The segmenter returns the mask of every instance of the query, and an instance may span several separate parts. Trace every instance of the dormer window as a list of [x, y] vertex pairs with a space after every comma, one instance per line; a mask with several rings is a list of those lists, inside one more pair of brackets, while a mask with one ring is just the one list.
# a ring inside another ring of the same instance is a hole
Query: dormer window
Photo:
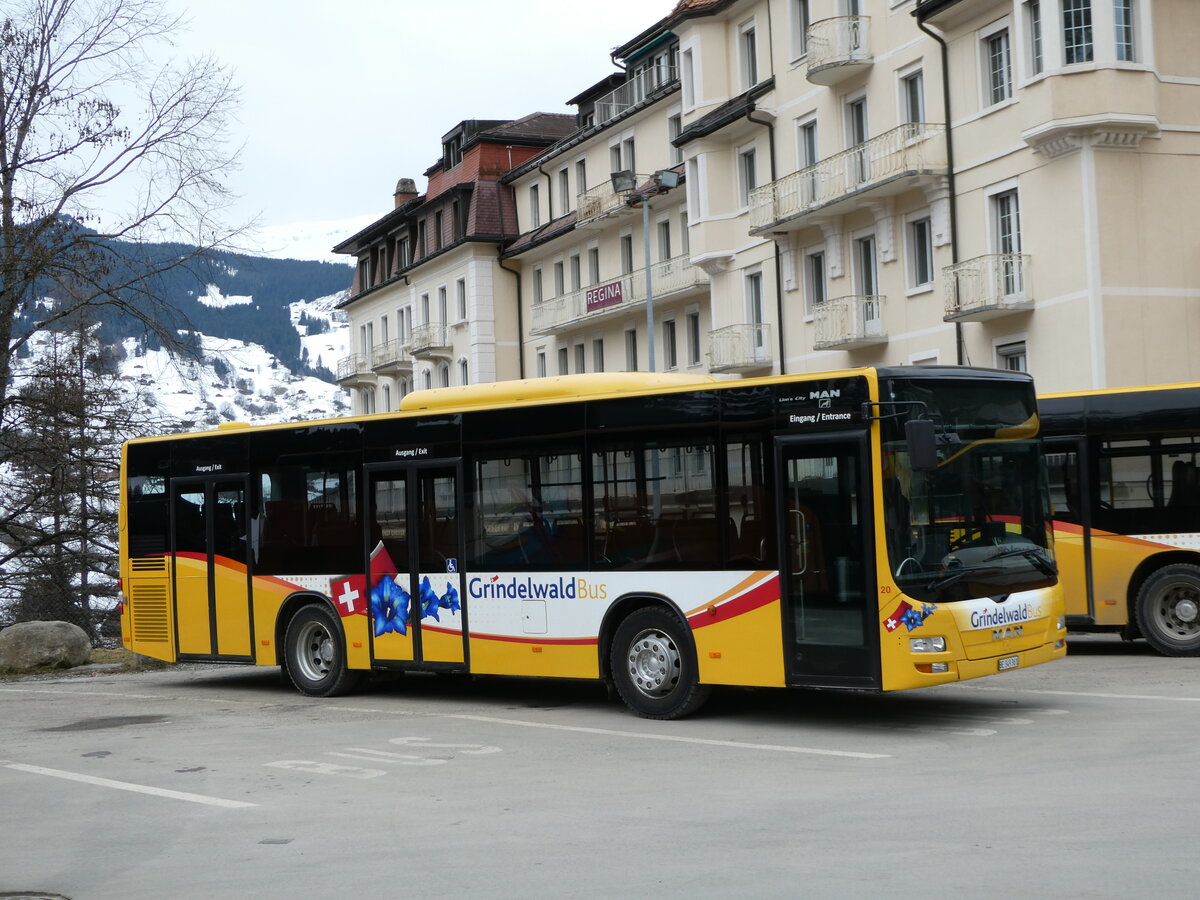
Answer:
[[462, 135], [455, 135], [444, 142], [443, 147], [443, 163], [444, 169], [448, 170], [459, 164], [462, 160], [463, 155], [462, 140]]

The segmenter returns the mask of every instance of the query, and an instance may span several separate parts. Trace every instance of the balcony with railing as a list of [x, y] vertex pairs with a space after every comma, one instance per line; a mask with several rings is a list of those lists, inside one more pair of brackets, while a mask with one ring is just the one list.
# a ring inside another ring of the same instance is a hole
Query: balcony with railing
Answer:
[[595, 101], [594, 108], [594, 117], [597, 125], [601, 125], [615, 119], [627, 111], [671, 88], [678, 84], [678, 75], [675, 67], [663, 66], [655, 66], [636, 72], [632, 77], [609, 94]]
[[372, 368], [370, 354], [359, 353], [347, 356], [338, 361], [336, 375], [339, 386], [349, 388], [376, 384], [376, 374]]
[[441, 323], [427, 323], [413, 327], [408, 344], [409, 351], [414, 358], [435, 357], [449, 357], [452, 353], [452, 345], [448, 327]]
[[770, 325], [765, 323], [742, 323], [728, 326], [714, 330], [709, 334], [709, 368], [711, 372], [750, 372], [773, 368], [773, 356], [770, 343]]
[[[625, 193], [616, 191], [610, 180], [586, 190], [577, 196], [575, 228], [580, 229], [593, 229], [607, 227], [613, 219], [634, 216], [638, 210], [627, 202]], [[646, 175], [636, 175], [639, 184], [650, 180], [652, 176]]]
[[[593, 322], [602, 317], [627, 312], [646, 303], [646, 284], [645, 269], [641, 269], [610, 282], [578, 290], [533, 306], [529, 331], [534, 334], [554, 333]], [[651, 266], [651, 285], [655, 301], [672, 299], [695, 291], [709, 283], [709, 275], [698, 267], [691, 265], [687, 256], [677, 256]]]
[[1028, 254], [987, 254], [943, 268], [945, 299], [944, 321], [981, 321], [1033, 309], [1033, 300], [1029, 281], [1030, 259]]
[[750, 233], [799, 229], [811, 223], [803, 217], [819, 211], [824, 216], [844, 214], [863, 200], [887, 197], [920, 186], [947, 172], [944, 141], [934, 139], [945, 133], [943, 124], [909, 123], [752, 191], [749, 198]]
[[373, 349], [371, 359], [371, 367], [377, 374], [386, 375], [407, 374], [412, 372], [413, 361], [408, 348], [408, 341], [396, 339], [378, 345]]
[[849, 350], [885, 344], [888, 339], [883, 319], [884, 295], [850, 295], [829, 299], [814, 306], [814, 350]]
[[807, 78], [810, 82], [826, 86], [833, 85], [863, 71], [873, 64], [870, 48], [870, 18], [865, 16], [843, 16], [816, 21], [809, 26], [806, 37], [808, 66]]

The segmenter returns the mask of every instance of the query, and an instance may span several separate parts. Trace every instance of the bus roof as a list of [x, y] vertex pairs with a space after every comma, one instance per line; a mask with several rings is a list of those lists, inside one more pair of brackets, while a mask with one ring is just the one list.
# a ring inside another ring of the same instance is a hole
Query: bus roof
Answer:
[[543, 378], [505, 381], [415, 391], [402, 398], [399, 408], [401, 412], [461, 410], [473, 408], [574, 400], [586, 398], [599, 398], [631, 393], [659, 392], [679, 389], [711, 387], [730, 380], [702, 374], [622, 372], [563, 375]]

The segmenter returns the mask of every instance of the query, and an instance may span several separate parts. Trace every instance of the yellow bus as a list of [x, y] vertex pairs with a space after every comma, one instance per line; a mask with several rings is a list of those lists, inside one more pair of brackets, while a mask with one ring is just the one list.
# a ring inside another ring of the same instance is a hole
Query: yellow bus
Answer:
[[1200, 384], [1165, 385], [1042, 395], [1039, 401], [1049, 465], [1058, 552], [1070, 629], [1081, 631], [1117, 631], [1128, 639], [1143, 637], [1160, 653], [1172, 656], [1200, 656]]
[[279, 666], [299, 692], [318, 697], [349, 692], [371, 669], [604, 679], [642, 717], [675, 718], [696, 709], [714, 685], [899, 690], [953, 682], [1045, 662], [1066, 654], [1063, 600], [1056, 582], [1048, 490], [1032, 380], [1019, 373], [953, 368], [864, 368], [828, 373], [731, 381], [708, 376], [624, 373], [571, 376], [414, 392], [395, 413], [134, 440], [123, 448], [121, 525], [122, 631], [125, 647], [149, 657]]

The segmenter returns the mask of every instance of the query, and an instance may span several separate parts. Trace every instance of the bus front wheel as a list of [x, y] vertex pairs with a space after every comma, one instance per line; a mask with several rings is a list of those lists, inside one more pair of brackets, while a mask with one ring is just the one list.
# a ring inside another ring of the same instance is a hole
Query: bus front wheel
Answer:
[[633, 613], [623, 620], [615, 633], [611, 654], [611, 670], [618, 693], [629, 708], [642, 717], [660, 719], [673, 719], [685, 716], [699, 708], [708, 697], [711, 689], [698, 683], [697, 664], [684, 626], [677, 617], [664, 609], [644, 608]]
[[286, 672], [293, 685], [303, 694], [315, 697], [329, 697], [346, 693], [354, 689], [361, 681], [362, 673], [347, 669], [345, 649], [338, 621], [333, 613], [323, 605], [313, 604], [301, 608], [289, 622], [285, 635]]
[[1171, 564], [1159, 569], [1148, 577], [1138, 592], [1136, 603], [1136, 618], [1141, 633], [1158, 652], [1168, 656], [1200, 656], [1200, 567], [1187, 564]]

